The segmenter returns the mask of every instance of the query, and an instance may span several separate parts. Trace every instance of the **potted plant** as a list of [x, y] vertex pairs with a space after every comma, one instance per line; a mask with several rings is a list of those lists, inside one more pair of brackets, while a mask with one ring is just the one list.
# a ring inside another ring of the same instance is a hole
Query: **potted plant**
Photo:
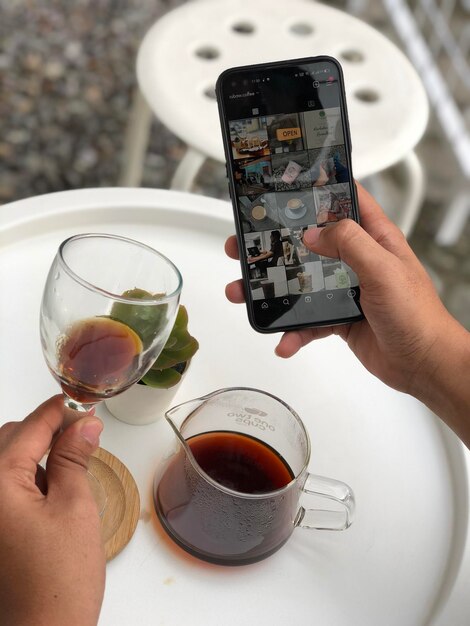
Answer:
[[[179, 387], [181, 381], [189, 366], [190, 361], [199, 348], [197, 340], [191, 336], [188, 330], [188, 314], [186, 309], [183, 305], [179, 305], [178, 312], [170, 335], [162, 351], [148, 372], [144, 375], [140, 381], [121, 394], [106, 400], [106, 406], [113, 415], [122, 421], [132, 424], [148, 424], [158, 419], [169, 406]], [[129, 323], [129, 314], [123, 315], [121, 310], [117, 309], [112, 311], [112, 316]], [[134, 330], [139, 331], [139, 325], [134, 319], [132, 323]]]

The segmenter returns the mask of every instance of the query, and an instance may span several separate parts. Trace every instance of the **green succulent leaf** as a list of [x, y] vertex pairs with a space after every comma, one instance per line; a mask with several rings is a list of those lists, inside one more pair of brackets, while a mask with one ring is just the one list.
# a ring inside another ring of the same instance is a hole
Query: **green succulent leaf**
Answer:
[[151, 370], [159, 370], [173, 367], [176, 364], [190, 360], [198, 350], [199, 345], [196, 339], [190, 335], [187, 328], [188, 320], [188, 314], [186, 308], [180, 304], [173, 328], [167, 341], [161, 353], [153, 365]]
[[181, 374], [174, 369], [170, 368], [163, 370], [156, 370], [152, 369], [142, 378], [142, 382], [148, 386], [156, 388], [167, 389], [177, 384], [181, 379]]
[[177, 315], [174, 325], [175, 332], [181, 329], [186, 330], [189, 320], [187, 310], [183, 305], [179, 305], [179, 309]]
[[172, 367], [182, 362], [189, 361], [197, 351], [199, 347], [197, 340], [190, 336], [189, 339], [180, 349], [174, 350], [164, 350], [155, 362], [152, 368], [158, 370]]
[[178, 341], [178, 337], [174, 336], [170, 336], [167, 341], [165, 345], [165, 349], [177, 349]]
[[[199, 348], [199, 342], [189, 334], [187, 327], [188, 321], [188, 314], [186, 309], [183, 305], [179, 305], [178, 312], [170, 335], [161, 353], [148, 372], [142, 377], [141, 382], [149, 386], [166, 389], [176, 385], [181, 379], [181, 374], [173, 367], [186, 363], [192, 358]], [[166, 322], [167, 305], [163, 303], [159, 307], [124, 303], [115, 303], [112, 308], [111, 317], [127, 324], [139, 335], [145, 348], [152, 343], [154, 336]], [[135, 288], [122, 294], [124, 298], [137, 299], [156, 298], [165, 294], [151, 294], [144, 290]]]
[[[142, 341], [144, 349], [148, 348], [153, 342], [156, 335], [160, 333], [162, 329], [167, 324], [167, 311], [168, 307], [167, 303], [162, 303], [158, 306], [152, 305], [144, 305], [115, 302], [111, 310], [111, 317], [126, 324], [138, 334]], [[135, 288], [130, 290], [125, 291], [122, 296], [128, 299], [140, 300], [145, 299], [154, 299], [163, 298], [165, 294], [152, 294], [144, 289]]]

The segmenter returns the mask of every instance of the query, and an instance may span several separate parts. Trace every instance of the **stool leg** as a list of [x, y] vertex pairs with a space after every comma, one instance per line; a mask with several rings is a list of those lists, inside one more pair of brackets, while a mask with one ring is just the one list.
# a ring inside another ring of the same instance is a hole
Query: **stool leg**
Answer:
[[122, 167], [119, 182], [119, 186], [130, 187], [136, 187], [140, 185], [142, 180], [144, 162], [149, 140], [152, 117], [152, 113], [138, 86], [134, 92], [132, 106], [125, 137], [124, 143]]
[[424, 200], [425, 190], [425, 178], [422, 164], [413, 150], [403, 160], [396, 164], [361, 181], [364, 185], [375, 197], [395, 224], [401, 229], [405, 236], [409, 238], [417, 219]]
[[182, 191], [190, 191], [193, 185], [195, 179], [201, 167], [206, 159], [205, 155], [189, 146], [183, 158], [180, 162], [174, 174], [170, 184], [170, 189]]
[[397, 224], [408, 239], [414, 227], [420, 212], [425, 196], [425, 177], [423, 167], [414, 150], [405, 157], [401, 163], [402, 167], [401, 178], [403, 182], [404, 195], [400, 218]]
[[442, 246], [450, 246], [456, 243], [464, 228], [467, 220], [470, 216], [470, 188], [463, 187], [454, 197], [446, 212], [445, 218], [441, 224], [435, 238], [436, 242]]

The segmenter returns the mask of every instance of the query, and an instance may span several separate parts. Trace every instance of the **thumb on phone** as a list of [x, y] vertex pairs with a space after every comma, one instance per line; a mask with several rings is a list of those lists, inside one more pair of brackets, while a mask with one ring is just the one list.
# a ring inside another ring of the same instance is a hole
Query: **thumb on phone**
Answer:
[[390, 267], [390, 263], [394, 255], [381, 246], [358, 224], [350, 219], [344, 219], [339, 222], [323, 227], [310, 228], [305, 233], [303, 239], [304, 244], [314, 253], [333, 258], [339, 258], [350, 266], [362, 282], [369, 278], [374, 279], [377, 275], [377, 268], [380, 264], [384, 267]]

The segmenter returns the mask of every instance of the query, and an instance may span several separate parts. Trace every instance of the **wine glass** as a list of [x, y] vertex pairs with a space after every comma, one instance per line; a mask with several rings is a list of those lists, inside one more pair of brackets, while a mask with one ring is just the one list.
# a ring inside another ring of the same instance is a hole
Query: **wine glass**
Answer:
[[99, 402], [123, 391], [139, 380], [151, 366], [163, 349], [176, 317], [182, 284], [180, 272], [170, 260], [152, 248], [139, 242], [117, 235], [88, 233], [73, 236], [61, 243], [50, 268], [44, 289], [40, 314], [40, 331], [42, 348], [47, 365], [62, 388], [66, 410], [66, 423], [78, 418]]

